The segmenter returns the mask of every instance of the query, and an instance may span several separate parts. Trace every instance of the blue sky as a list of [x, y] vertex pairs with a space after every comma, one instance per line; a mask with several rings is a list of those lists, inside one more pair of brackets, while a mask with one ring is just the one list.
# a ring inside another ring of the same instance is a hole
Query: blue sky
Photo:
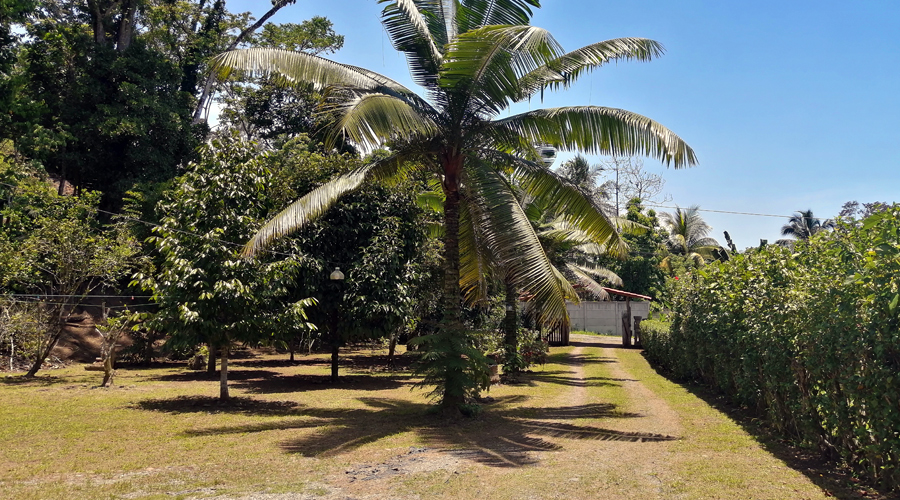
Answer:
[[[699, 166], [675, 171], [646, 159], [648, 169], [663, 176], [674, 206], [699, 205], [701, 209], [779, 215], [784, 217], [767, 217], [703, 212], [718, 240], [727, 229], [739, 248], [758, 245], [760, 239], [777, 240], [780, 228], [794, 211], [809, 209], [822, 218], [833, 217], [847, 200], [900, 202], [900, 1], [864, 0], [856, 2], [791, 0], [746, 2], [646, 0], [642, 2], [571, 1], [544, 1], [535, 14], [532, 24], [548, 29], [567, 50], [615, 37], [632, 36], [655, 39], [667, 47], [664, 57], [647, 63], [625, 62], [604, 67], [586, 76], [568, 90], [545, 94], [543, 103], [535, 101], [511, 110], [587, 104], [622, 108], [648, 116], [669, 127], [689, 143], [699, 155]], [[390, 45], [380, 23], [380, 6], [373, 0], [299, 1], [272, 18], [272, 22], [298, 22], [318, 14], [329, 18], [345, 40], [344, 48], [329, 58], [379, 71], [413, 88], [405, 61]], [[259, 0], [229, 1], [229, 10], [263, 13], [270, 2]], [[559, 162], [572, 155], [561, 153]]]

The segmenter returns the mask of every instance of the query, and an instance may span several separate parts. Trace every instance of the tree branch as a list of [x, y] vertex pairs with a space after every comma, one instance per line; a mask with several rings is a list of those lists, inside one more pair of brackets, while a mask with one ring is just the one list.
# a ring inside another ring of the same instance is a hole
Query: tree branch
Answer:
[[[234, 49], [250, 35], [257, 30], [275, 14], [284, 7], [290, 4], [294, 4], [297, 0], [280, 0], [273, 4], [272, 8], [268, 11], [249, 27], [243, 30], [232, 42], [226, 49], [226, 52]], [[203, 90], [198, 100], [193, 117], [192, 123], [197, 124], [201, 122], [204, 109], [206, 108], [206, 103], [210, 96], [214, 87], [216, 78], [210, 72], [207, 76]]]

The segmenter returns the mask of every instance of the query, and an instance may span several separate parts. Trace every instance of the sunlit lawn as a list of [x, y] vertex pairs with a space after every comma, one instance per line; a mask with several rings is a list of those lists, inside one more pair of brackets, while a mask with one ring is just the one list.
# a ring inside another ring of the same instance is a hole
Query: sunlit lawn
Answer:
[[[778, 483], [754, 498], [781, 498], [783, 492], [818, 492], [801, 474], [788, 470], [763, 451], [729, 419], [650, 369], [637, 351], [616, 351], [617, 359], [599, 348], [585, 345], [554, 349], [546, 366], [538, 366], [515, 383], [492, 387], [481, 417], [450, 422], [431, 411], [432, 406], [408, 368], [410, 355], [401, 353], [397, 371], [385, 369], [385, 352], [360, 347], [345, 357], [338, 385], [329, 383], [328, 354], [305, 355], [290, 363], [285, 355], [256, 355], [232, 361], [230, 403], [218, 402], [218, 380], [180, 365], [119, 369], [114, 389], [97, 388], [101, 375], [78, 366], [43, 372], [32, 382], [15, 375], [0, 379], [0, 497], [17, 499], [146, 498], [239, 498], [248, 494], [306, 494], [325, 499], [350, 498], [567, 498], [738, 498], [760, 482]], [[654, 421], [634, 411], [635, 399], [613, 371], [625, 368], [677, 411], [684, 423], [681, 435], [653, 434]], [[637, 476], [624, 462], [641, 459], [653, 477]], [[709, 468], [702, 456], [710, 454], [733, 461], [729, 466]]]

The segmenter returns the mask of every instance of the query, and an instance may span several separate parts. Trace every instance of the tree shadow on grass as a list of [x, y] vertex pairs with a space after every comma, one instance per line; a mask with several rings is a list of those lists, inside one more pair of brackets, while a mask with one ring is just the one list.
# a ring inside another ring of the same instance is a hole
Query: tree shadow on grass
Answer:
[[569, 371], [552, 371], [535, 372], [531, 373], [526, 376], [519, 376], [513, 381], [511, 385], [523, 385], [534, 386], [538, 383], [549, 383], [572, 387], [590, 387], [613, 386], [621, 386], [618, 382], [623, 380], [612, 379], [605, 377], [586, 377], [582, 379], [576, 379], [572, 378]]
[[237, 382], [233, 386], [255, 394], [291, 393], [299, 391], [325, 390], [336, 388], [353, 390], [370, 391], [390, 390], [413, 384], [411, 376], [394, 376], [390, 377], [363, 375], [342, 375], [336, 385], [332, 383], [330, 375], [304, 375], [277, 376], [266, 378], [248, 379]]
[[605, 336], [601, 335], [593, 336], [585, 336], [573, 335], [569, 343], [570, 346], [579, 347], [617, 348], [622, 348], [621, 338], [614, 336]]
[[[219, 380], [220, 376], [219, 372], [210, 374], [204, 370], [186, 371], [153, 377], [149, 380], [169, 382], [183, 382], [198, 381]], [[253, 370], [236, 369], [228, 371], [228, 381], [241, 381], [270, 378], [281, 374], [277, 372], [266, 370]]]
[[594, 364], [599, 364], [614, 363], [618, 361], [615, 358], [603, 357], [588, 353], [577, 354], [563, 353], [554, 353], [549, 356], [547, 363], [565, 366], [580, 366]]
[[323, 358], [307, 358], [303, 357], [291, 361], [288, 359], [258, 359], [242, 360], [234, 364], [241, 367], [264, 368], [286, 368], [300, 366], [322, 366], [330, 364], [330, 361]]
[[432, 405], [388, 398], [358, 398], [367, 407], [350, 409], [305, 407], [293, 402], [256, 400], [251, 398], [233, 398], [225, 403], [210, 397], [193, 396], [139, 402], [138, 406], [144, 410], [174, 413], [193, 412], [220, 412], [289, 417], [276, 421], [262, 422], [188, 430], [180, 435], [188, 437], [261, 432], [274, 430], [311, 429], [302, 436], [280, 442], [283, 451], [309, 457], [335, 456], [399, 433], [412, 431], [418, 433], [427, 446], [439, 449], [451, 455], [495, 467], [520, 467], [536, 464], [540, 459], [533, 453], [563, 450], [557, 439], [569, 439], [642, 443], [675, 440], [679, 437], [640, 432], [623, 432], [592, 425], [572, 423], [579, 419], [618, 418], [638, 418], [639, 414], [618, 411], [616, 405], [602, 403], [552, 408], [514, 406], [528, 399], [521, 396], [498, 398], [483, 417], [451, 422], [432, 412]]
[[[365, 354], [363, 349], [354, 349], [341, 353], [340, 365], [342, 369], [352, 369], [368, 371], [390, 372], [403, 371], [408, 371], [419, 357], [412, 355], [396, 355], [391, 361], [387, 355], [373, 354]], [[291, 361], [287, 358], [281, 359], [254, 359], [240, 360], [234, 364], [242, 367], [265, 368], [288, 368], [296, 366], [329, 366], [331, 362], [330, 358], [323, 356], [326, 354], [330, 355], [330, 351], [321, 351], [308, 356], [304, 354]]]
[[288, 417], [277, 421], [194, 429], [181, 433], [185, 437], [190, 437], [296, 429], [315, 429], [300, 437], [286, 440], [279, 444], [283, 451], [309, 457], [336, 456], [395, 434], [412, 431], [418, 433], [427, 446], [440, 449], [451, 455], [493, 467], [520, 467], [536, 464], [540, 459], [533, 453], [559, 451], [565, 447], [556, 440], [565, 439], [643, 443], [678, 440], [676, 436], [639, 432], [624, 432], [588, 424], [572, 423], [578, 419], [639, 418], [640, 414], [620, 411], [614, 404], [600, 403], [552, 408], [520, 406], [527, 398], [520, 396], [497, 398], [483, 417], [451, 422], [431, 412], [432, 405], [388, 398], [358, 398], [367, 407], [350, 409], [309, 407], [286, 401], [267, 401], [250, 398], [232, 398], [224, 403], [213, 397], [184, 396], [176, 398], [149, 400], [138, 403], [139, 409], [172, 413], [215, 412]]
[[23, 375], [8, 375], [0, 378], [0, 384], [11, 386], [29, 386], [33, 387], [59, 385], [65, 383], [72, 383], [72, 377], [58, 377], [49, 375], [43, 376], [38, 376], [31, 378], [27, 378]]
[[398, 433], [412, 431], [418, 433], [428, 446], [440, 448], [451, 454], [494, 467], [520, 467], [537, 463], [538, 459], [533, 452], [562, 450], [563, 446], [551, 439], [572, 439], [606, 441], [624, 441], [638, 443], [676, 440], [678, 437], [647, 433], [618, 431], [595, 426], [571, 423], [578, 419], [617, 418], [637, 418], [638, 414], [621, 412], [613, 404], [592, 404], [558, 408], [523, 407], [511, 405], [524, 399], [520, 397], [497, 398], [482, 418], [456, 421], [452, 424], [429, 412], [432, 406], [420, 403], [381, 398], [359, 398], [368, 408], [343, 411], [328, 409], [304, 408], [301, 413], [320, 422], [323, 430], [282, 442], [281, 446], [284, 451], [309, 456], [334, 456]]
[[250, 415], [283, 416], [300, 415], [302, 407], [298, 403], [290, 401], [270, 401], [244, 397], [233, 397], [223, 401], [218, 398], [205, 396], [179, 396], [174, 398], [154, 399], [140, 401], [135, 405], [142, 410], [170, 413], [233, 413]]

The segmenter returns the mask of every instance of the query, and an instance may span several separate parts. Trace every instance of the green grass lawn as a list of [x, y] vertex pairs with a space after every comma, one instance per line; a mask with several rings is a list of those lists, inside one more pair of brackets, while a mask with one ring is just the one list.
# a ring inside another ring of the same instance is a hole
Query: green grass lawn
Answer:
[[[292, 363], [283, 355], [258, 355], [232, 361], [231, 402], [218, 402], [218, 380], [179, 365], [119, 370], [114, 389], [96, 388], [101, 376], [77, 366], [44, 372], [32, 382], [15, 375], [0, 379], [0, 497], [20, 499], [171, 498], [238, 498], [252, 494], [304, 494], [319, 498], [479, 498], [745, 498], [749, 487], [764, 492], [752, 498], [786, 498], [784, 492], [803, 492], [798, 498], [825, 498], [803, 475], [772, 458], [733, 422], [695, 396], [655, 374], [636, 351], [604, 349], [592, 342], [614, 345], [616, 337], [591, 337], [589, 342], [553, 349], [548, 361], [513, 383], [492, 387], [481, 417], [449, 422], [434, 414], [423, 390], [412, 387], [417, 381], [408, 370], [388, 371], [383, 366], [383, 353], [361, 348], [349, 353], [341, 367], [342, 382], [330, 384], [327, 354], [305, 356]], [[672, 411], [679, 425], [663, 432], [644, 406], [647, 394]], [[710, 467], [704, 455], [731, 460], [729, 467]], [[647, 389], [634, 393], [637, 382]]]

